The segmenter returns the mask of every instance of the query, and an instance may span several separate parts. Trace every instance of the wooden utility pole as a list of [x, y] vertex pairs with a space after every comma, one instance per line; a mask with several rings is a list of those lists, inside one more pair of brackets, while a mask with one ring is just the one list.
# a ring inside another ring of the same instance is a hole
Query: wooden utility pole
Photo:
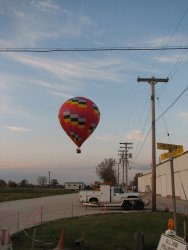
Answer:
[[126, 183], [125, 182], [124, 179], [125, 175], [124, 172], [125, 159], [124, 161], [125, 157], [125, 151], [123, 150], [118, 150], [118, 156], [120, 156], [120, 161], [122, 168], [122, 184]]
[[120, 162], [118, 162], [118, 168], [117, 179], [117, 183], [119, 186], [119, 168]]
[[50, 170], [48, 173], [49, 175], [49, 180], [48, 181], [50, 185], [51, 179], [50, 178], [51, 174]]
[[153, 77], [149, 78], [139, 78], [138, 76], [137, 81], [138, 82], [146, 82], [150, 84], [151, 86], [151, 95], [152, 113], [152, 186], [152, 211], [156, 211], [156, 152], [155, 127], [155, 84], [159, 82], [163, 82], [164, 83], [168, 82], [169, 79], [167, 77], [166, 79], [162, 78], [157, 78]]
[[[119, 143], [125, 146], [119, 147], [123, 150], [120, 150], [121, 154], [120, 153], [121, 157], [121, 158], [123, 162], [123, 185], [125, 182], [128, 187], [128, 170], [129, 162], [129, 158], [131, 158], [129, 153], [128, 153], [130, 148], [131, 149], [132, 149], [131, 145], [132, 146], [133, 143], [124, 142], [124, 143], [121, 142]], [[124, 181], [124, 174], [126, 178]], [[131, 146], [129, 146], [130, 144]], [[124, 169], [125, 167], [125, 171]], [[126, 172], [126, 176], [125, 174]]]

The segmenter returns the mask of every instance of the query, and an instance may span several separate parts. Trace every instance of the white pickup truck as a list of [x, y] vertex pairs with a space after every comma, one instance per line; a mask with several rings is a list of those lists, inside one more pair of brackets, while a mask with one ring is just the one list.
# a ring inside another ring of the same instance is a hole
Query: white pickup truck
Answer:
[[139, 193], [132, 192], [128, 192], [123, 188], [119, 186], [112, 187], [109, 185], [101, 185], [99, 190], [83, 190], [79, 192], [79, 194], [80, 202], [85, 203], [83, 204], [87, 205], [87, 203], [99, 206], [103, 205], [110, 206], [121, 206], [123, 209], [128, 210], [134, 209], [136, 210], [140, 210], [144, 209], [145, 204], [139, 194]]

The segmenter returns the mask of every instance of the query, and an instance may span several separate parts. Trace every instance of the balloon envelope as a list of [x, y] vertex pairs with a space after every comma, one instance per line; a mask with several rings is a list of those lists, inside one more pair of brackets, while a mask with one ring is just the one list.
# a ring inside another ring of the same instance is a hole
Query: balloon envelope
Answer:
[[74, 143], [79, 147], [81, 147], [81, 146], [86, 139], [91, 135], [97, 126], [99, 122], [100, 118], [100, 112], [96, 104], [90, 100], [84, 97], [74, 97], [74, 98], [67, 100], [61, 107], [59, 111], [59, 120], [62, 127]]

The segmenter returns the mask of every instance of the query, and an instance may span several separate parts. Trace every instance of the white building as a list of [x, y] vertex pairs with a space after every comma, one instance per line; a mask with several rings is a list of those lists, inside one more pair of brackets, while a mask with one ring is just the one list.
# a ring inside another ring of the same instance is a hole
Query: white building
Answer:
[[[175, 157], [173, 160], [174, 171], [175, 189], [175, 193], [176, 197], [185, 200], [188, 198], [188, 151], [186, 151], [180, 156]], [[172, 196], [171, 180], [170, 161], [168, 160], [166, 161], [161, 163], [157, 165], [156, 166], [156, 194], [165, 197]], [[138, 178], [138, 191], [141, 192], [147, 192], [152, 189], [151, 188], [152, 174], [151, 172], [149, 173], [144, 175]]]
[[65, 185], [65, 189], [68, 190], [80, 190], [84, 188], [84, 183], [82, 182], [65, 182], [64, 185]]

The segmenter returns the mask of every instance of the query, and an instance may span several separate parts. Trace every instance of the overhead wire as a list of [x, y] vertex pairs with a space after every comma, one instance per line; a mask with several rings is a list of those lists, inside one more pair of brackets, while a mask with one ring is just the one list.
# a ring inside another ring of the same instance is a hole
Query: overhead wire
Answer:
[[[182, 66], [186, 63], [188, 62], [184, 62], [184, 64], [181, 64], [185, 57], [186, 56], [188, 55], [187, 51], [186, 50], [182, 50], [181, 53], [177, 59], [176, 62], [170, 71], [168, 75], [170, 80], [172, 80], [173, 79], [175, 74], [176, 74], [178, 70], [180, 70]], [[161, 96], [161, 95], [168, 85], [166, 83], [163, 88], [162, 88], [158, 94], [158, 97]]]
[[[183, 20], [187, 14], [188, 12], [188, 7], [187, 7], [179, 21], [176, 26], [174, 30], [168, 40], [166, 44], [167, 47], [174, 36]], [[170, 79], [171, 81], [172, 79], [178, 68], [177, 68], [179, 64], [180, 64], [183, 59], [183, 58], [185, 55], [185, 50], [182, 50], [182, 56], [179, 57], [176, 62], [174, 67], [172, 69], [168, 75]], [[162, 50], [159, 56], [154, 62], [150, 68], [150, 72], [153, 67], [154, 69], [154, 67], [161, 57], [163, 55], [164, 51], [165, 50]], [[159, 96], [161, 95], [163, 91], [167, 88], [168, 85], [166, 84], [161, 86], [163, 87], [161, 88]], [[172, 75], [172, 73], [174, 69], [174, 73]], [[185, 46], [188, 45], [187, 43]]]
[[126, 47], [105, 47], [87, 48], [0, 48], [0, 52], [18, 52], [37, 53], [41, 53], [60, 52], [88, 52], [107, 51], [151, 51], [170, 50], [187, 50], [188, 48], [188, 46], [171, 46], [147, 47], [140, 47], [128, 46]]
[[[146, 113], [145, 121], [140, 133], [142, 134], [140, 135], [143, 135], [145, 131], [147, 123], [148, 123], [149, 119], [149, 112], [150, 108], [148, 104], [148, 111]], [[138, 150], [140, 153], [139, 146], [140, 148], [144, 147], [141, 145], [140, 147], [141, 141], [140, 139], [139, 142], [138, 141], [135, 151], [136, 156], [138, 153], [137, 154]], [[140, 113], [143, 115], [143, 112]]]
[[[167, 42], [164, 47], [164, 48], [167, 47], [175, 34], [177, 31], [184, 18], [188, 12], [188, 6], [185, 11], [177, 24], [174, 30], [170, 36]], [[163, 54], [165, 50], [166, 49], [162, 49], [164, 50], [161, 50], [159, 57], [155, 59], [153, 63], [147, 73], [148, 73], [152, 70], [159, 60], [160, 58]]]
[[[177, 159], [178, 158], [174, 158], [176, 164], [177, 170], [176, 174], [177, 173], [174, 177], [175, 178], [176, 186], [178, 187], [180, 194], [182, 190], [183, 193], [186, 201], [184, 209], [184, 213], [185, 215], [188, 210], [188, 201], [184, 186], [182, 179], [181, 172]], [[187, 86], [174, 101], [161, 115], [163, 115], [157, 118], [160, 119], [162, 117], [163, 117], [163, 121], [164, 121], [167, 134], [167, 135], [169, 139], [169, 143], [172, 144], [171, 137], [170, 139], [170, 134], [168, 130], [166, 122], [164, 116], [165, 114], [169, 109], [170, 108], [175, 104], [184, 93], [188, 90], [188, 86]], [[161, 106], [159, 100], [159, 98], [157, 98], [160, 108]], [[178, 182], [178, 177], [179, 175], [179, 180]], [[177, 175], [178, 173], [178, 176]]]
[[147, 133], [140, 148], [134, 159], [133, 164], [134, 166], [136, 161], [136, 160], [138, 157], [147, 139], [150, 133], [151, 129], [151, 126]]
[[175, 64], [171, 70], [169, 74], [169, 78], [172, 79], [178, 70], [178, 68], [181, 63], [187, 54], [187, 52], [186, 54], [184, 49], [183, 51], [182, 49], [181, 54], [177, 59], [177, 60]]
[[[165, 127], [166, 133], [169, 143], [171, 143], [170, 134], [168, 129], [166, 120], [164, 116], [162, 116], [164, 125]], [[164, 142], [164, 136], [163, 139], [161, 139], [159, 134], [159, 130], [156, 129], [156, 136], [158, 139], [159, 137], [158, 142]], [[162, 114], [163, 112], [160, 101], [159, 97], [157, 97], [157, 102], [161, 112]], [[159, 158], [159, 163], [160, 161], [160, 156]]]
[[[168, 40], [165, 46], [167, 47], [174, 36], [183, 20], [188, 12], [188, 7], [187, 7], [179, 21], [176, 26], [174, 30]], [[172, 78], [176, 72], [178, 68], [178, 66], [182, 61], [185, 55], [185, 50], [182, 50], [181, 56], [179, 56], [177, 60], [175, 65], [170, 72], [170, 78]], [[165, 120], [164, 119], [164, 115], [178, 100], [183, 94], [186, 90], [184, 90], [168, 108], [163, 112], [162, 113], [156, 120], [157, 122], [162, 116], [165, 123], [165, 125], [166, 131], [168, 136], [170, 136], [167, 128], [167, 124]], [[159, 60], [160, 58], [163, 54], [165, 50], [166, 49], [162, 50], [161, 50], [160, 54], [156, 60], [155, 58], [155, 60], [148, 71], [147, 72], [147, 73], [153, 69]], [[142, 145], [141, 145], [140, 149], [136, 155], [134, 162], [134, 164], [140, 153], [151, 130], [151, 127], [147, 134], [144, 140]], [[160, 93], [162, 93], [167, 86], [166, 83]], [[188, 45], [187, 43], [186, 46]]]
[[138, 91], [138, 85], [136, 85], [136, 88], [134, 93], [133, 96], [129, 111], [128, 118], [127, 120], [129, 121], [127, 122], [125, 131], [128, 131], [129, 129], [129, 125], [131, 122], [133, 111], [134, 106], [135, 104], [136, 98]]
[[[166, 134], [170, 140], [170, 136], [169, 138], [170, 134], [169, 131], [167, 127], [167, 123], [164, 116], [162, 116], [165, 128], [166, 132]], [[159, 97], [157, 97], [157, 102], [161, 111], [161, 113], [163, 113], [160, 101]]]
[[163, 113], [156, 118], [155, 121], [157, 121], [162, 117], [163, 117], [164, 114], [173, 106], [174, 106], [174, 105], [180, 98], [188, 89], [188, 84], [186, 87], [178, 96], [166, 109]]
[[[82, 52], [109, 51], [161, 51], [161, 52], [158, 58], [154, 62], [151, 66], [149, 72], [153, 68], [163, 53], [168, 50], [183, 50], [183, 52], [188, 49], [188, 46], [168, 46], [169, 43], [171, 39], [172, 39], [178, 28], [182, 22], [188, 11], [188, 7], [184, 13], [180, 20], [176, 26], [167, 43], [165, 46], [153, 47], [135, 47], [131, 46], [127, 47], [114, 47], [84, 48], [0, 48], [0, 52], [18, 52], [39, 53], [60, 52]], [[172, 76], [174, 75], [177, 70], [177, 68], [180, 63], [183, 59], [184, 55], [182, 55], [176, 62], [176, 63], [171, 72], [173, 73]], [[156, 122], [161, 117], [171, 108], [181, 96], [183, 93], [168, 107], [168, 109], [163, 112], [157, 119]], [[135, 101], [135, 99], [133, 99], [131, 108], [133, 111], [133, 105]], [[144, 144], [149, 134], [149, 132], [148, 133], [144, 141]], [[139, 151], [139, 154], [143, 146], [143, 145], [142, 145]], [[137, 153], [136, 158], [139, 157]], [[131, 117], [132, 113], [130, 113]]]
[[[164, 115], [168, 110], [174, 106], [174, 105], [180, 98], [188, 89], [188, 85], [178, 96], [167, 108], [163, 111], [161, 115], [160, 115], [155, 119], [155, 123], [156, 122], [164, 116]], [[144, 139], [140, 148], [133, 161], [133, 165], [135, 165], [136, 160], [138, 157], [148, 137], [152, 127], [150, 127]]]

